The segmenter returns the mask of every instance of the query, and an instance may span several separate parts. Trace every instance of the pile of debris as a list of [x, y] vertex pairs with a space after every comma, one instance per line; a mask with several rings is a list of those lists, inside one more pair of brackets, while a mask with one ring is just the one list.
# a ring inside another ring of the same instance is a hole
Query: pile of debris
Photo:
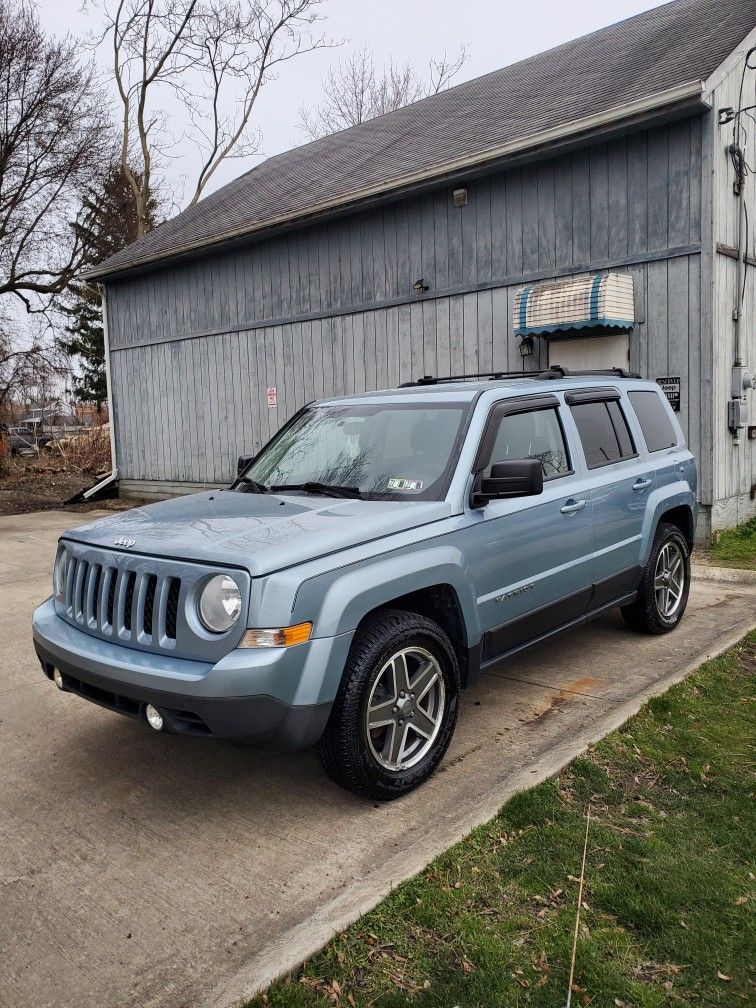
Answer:
[[[133, 502], [122, 502], [118, 499], [103, 500], [101, 494], [80, 504], [81, 495], [103, 479], [111, 470], [109, 426], [105, 425], [70, 437], [52, 440], [31, 457], [9, 456], [0, 459], [0, 514], [16, 514], [75, 505], [76, 510], [88, 510], [94, 507], [112, 510], [133, 506]], [[110, 483], [110, 493], [115, 490], [116, 484]]]
[[109, 423], [100, 426], [70, 437], [56, 439], [48, 444], [39, 455], [38, 464], [41, 472], [46, 472], [64, 470], [70, 473], [77, 473], [95, 476], [104, 476], [111, 470], [110, 435]]

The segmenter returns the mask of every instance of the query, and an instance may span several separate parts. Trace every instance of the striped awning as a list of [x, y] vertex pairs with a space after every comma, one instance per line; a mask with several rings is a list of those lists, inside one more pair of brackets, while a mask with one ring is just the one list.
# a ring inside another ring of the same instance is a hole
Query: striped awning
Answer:
[[608, 273], [585, 274], [565, 281], [535, 283], [524, 287], [516, 293], [514, 308], [514, 330], [516, 336], [560, 334], [579, 329], [583, 335], [596, 335], [602, 330], [630, 330], [634, 325], [633, 279], [630, 274]]

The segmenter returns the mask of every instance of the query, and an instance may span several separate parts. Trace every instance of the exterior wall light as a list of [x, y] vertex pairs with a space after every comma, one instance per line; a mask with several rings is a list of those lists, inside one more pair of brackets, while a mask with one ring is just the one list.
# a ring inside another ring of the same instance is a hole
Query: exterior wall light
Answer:
[[468, 203], [468, 192], [467, 188], [463, 187], [454, 190], [452, 196], [454, 207], [460, 208], [466, 206]]
[[412, 288], [414, 291], [423, 292], [427, 292], [429, 289], [429, 285], [425, 284], [424, 279], [420, 278], [413, 283]]

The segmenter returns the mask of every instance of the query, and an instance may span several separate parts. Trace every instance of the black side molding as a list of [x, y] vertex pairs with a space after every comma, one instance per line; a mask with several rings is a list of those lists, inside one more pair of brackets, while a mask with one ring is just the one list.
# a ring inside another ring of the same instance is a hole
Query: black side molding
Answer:
[[633, 601], [643, 573], [641, 566], [633, 566], [547, 606], [524, 615], [483, 634], [481, 663], [483, 668], [512, 654], [571, 628], [584, 625], [590, 620], [619, 605], [624, 605]]

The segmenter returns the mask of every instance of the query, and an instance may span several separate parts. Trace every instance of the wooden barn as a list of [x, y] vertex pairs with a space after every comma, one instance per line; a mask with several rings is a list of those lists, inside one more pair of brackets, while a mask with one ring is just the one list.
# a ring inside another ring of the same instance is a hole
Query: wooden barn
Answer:
[[747, 168], [756, 165], [756, 59], [756, 0], [675, 0], [658, 8], [350, 129], [271, 158], [114, 256], [88, 275], [105, 286], [114, 459], [123, 495], [159, 497], [225, 483], [234, 475], [237, 455], [254, 453], [303, 403], [326, 396], [389, 386], [421, 376], [542, 368], [551, 362], [571, 366], [624, 366], [663, 383], [700, 465], [700, 538], [756, 513], [756, 427], [748, 367], [756, 364], [756, 185]]

